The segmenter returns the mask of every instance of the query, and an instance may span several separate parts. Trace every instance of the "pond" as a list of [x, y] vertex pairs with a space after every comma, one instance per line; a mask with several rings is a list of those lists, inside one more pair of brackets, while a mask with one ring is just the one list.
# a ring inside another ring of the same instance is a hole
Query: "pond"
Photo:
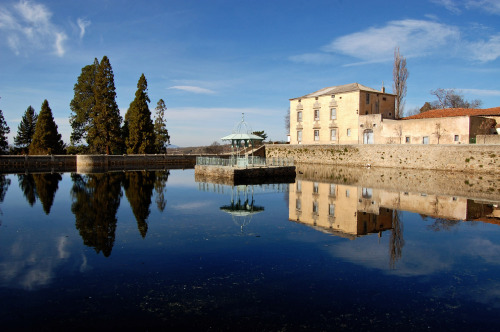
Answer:
[[75, 329], [108, 330], [246, 330], [250, 331], [273, 330], [497, 330], [500, 326], [500, 199], [498, 176], [449, 175], [411, 171], [358, 169], [299, 166], [295, 183], [236, 186], [195, 178], [193, 170], [130, 171], [99, 174], [0, 174], [0, 319], [2, 330], [60, 330]]

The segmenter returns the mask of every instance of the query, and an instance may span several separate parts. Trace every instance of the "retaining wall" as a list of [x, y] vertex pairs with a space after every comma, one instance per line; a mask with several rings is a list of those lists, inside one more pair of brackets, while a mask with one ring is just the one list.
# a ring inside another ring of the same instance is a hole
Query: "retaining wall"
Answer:
[[69, 155], [57, 155], [35, 156], [30, 156], [26, 155], [22, 156], [12, 156], [0, 156], [0, 173], [39, 172], [74, 172], [76, 169], [76, 157]]
[[205, 182], [222, 183], [226, 184], [231, 183], [235, 185], [242, 184], [253, 184], [276, 183], [292, 183], [295, 179], [295, 166], [269, 167], [237, 168], [238, 167], [222, 166], [196, 165], [195, 168], [195, 181], [200, 182]]
[[102, 172], [114, 170], [153, 168], [165, 167], [172, 168], [180, 167], [185, 168], [190, 168], [194, 167], [196, 160], [196, 155], [185, 156], [181, 155], [174, 156], [168, 155], [73, 155], [17, 156], [9, 155], [7, 156], [0, 156], [0, 173], [48, 172], [76, 172], [83, 173]]
[[375, 144], [357, 145], [283, 145], [266, 145], [266, 158], [280, 157], [285, 158], [294, 158], [295, 163], [327, 164], [334, 165], [362, 166], [417, 169], [495, 173], [500, 173], [500, 145], [409, 145], [389, 144], [379, 145]]
[[476, 135], [476, 144], [483, 144], [496, 145], [500, 145], [500, 135]]

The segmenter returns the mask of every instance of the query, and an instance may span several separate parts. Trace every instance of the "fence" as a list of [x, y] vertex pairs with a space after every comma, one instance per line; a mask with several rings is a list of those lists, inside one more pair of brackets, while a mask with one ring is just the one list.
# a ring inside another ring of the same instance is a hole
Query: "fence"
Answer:
[[224, 166], [239, 167], [251, 167], [274, 166], [293, 166], [293, 158], [270, 158], [268, 159], [260, 157], [254, 156], [250, 156], [246, 157], [232, 157], [228, 158], [210, 157], [196, 157], [196, 165]]

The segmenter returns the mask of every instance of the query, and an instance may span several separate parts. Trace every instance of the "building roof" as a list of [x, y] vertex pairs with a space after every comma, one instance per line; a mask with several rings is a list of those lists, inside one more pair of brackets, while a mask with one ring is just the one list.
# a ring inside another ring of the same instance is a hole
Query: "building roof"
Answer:
[[403, 118], [401, 120], [418, 119], [438, 118], [445, 117], [470, 116], [500, 116], [500, 107], [494, 107], [496, 108], [480, 109], [455, 108], [439, 109], [432, 110], [425, 112], [421, 113], [411, 116]]
[[337, 94], [356, 91], [366, 91], [376, 93], [380, 93], [389, 94], [379, 90], [373, 89], [369, 87], [362, 85], [358, 83], [352, 83], [350, 84], [343, 85], [328, 87], [324, 88], [304, 96], [290, 99], [291, 100], [303, 98], [317, 97], [319, 96]]

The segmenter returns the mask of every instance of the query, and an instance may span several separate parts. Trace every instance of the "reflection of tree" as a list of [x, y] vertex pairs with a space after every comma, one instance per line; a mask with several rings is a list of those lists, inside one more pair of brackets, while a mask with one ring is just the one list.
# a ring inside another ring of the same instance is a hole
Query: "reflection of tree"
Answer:
[[403, 224], [401, 218], [401, 211], [395, 209], [393, 213], [391, 235], [389, 244], [390, 264], [390, 268], [394, 269], [397, 261], [402, 257], [402, 250], [404, 246], [403, 229]]
[[134, 172], [127, 172], [125, 175], [125, 180], [124, 184], [125, 194], [129, 202], [137, 222], [139, 231], [143, 238], [146, 236], [148, 225], [146, 221], [150, 212], [151, 197], [153, 192], [155, 180], [155, 172], [147, 171], [136, 171]]
[[32, 174], [19, 174], [18, 177], [19, 186], [22, 191], [24, 196], [30, 205], [31, 206], [33, 206], [36, 201], [37, 193], [34, 178]]
[[58, 184], [62, 179], [61, 174], [55, 173], [45, 173], [41, 174], [33, 174], [34, 181], [37, 195], [42, 204], [44, 212], [48, 215], [53, 204], [55, 194], [58, 189]]
[[[11, 182], [11, 180], [5, 177], [7, 176], [3, 175], [4, 174], [0, 175], [0, 203], [2, 203], [4, 201], [5, 195]], [[2, 212], [0, 209], [0, 214], [1, 216]], [[0, 223], [1, 225], [1, 220]]]
[[82, 176], [82, 175], [72, 175], [73, 185], [71, 192], [73, 201], [71, 209], [75, 216], [76, 220], [76, 226], [83, 240], [85, 245], [94, 248], [98, 254], [101, 250], [104, 256], [108, 257], [111, 253], [114, 242], [116, 226], [117, 221], [116, 216], [122, 194], [121, 188], [121, 184], [123, 177], [123, 173], [107, 173]]
[[441, 218], [436, 218], [434, 222], [432, 224], [427, 226], [430, 229], [436, 232], [439, 231], [448, 231], [450, 230], [461, 222], [460, 220], [452, 220]]
[[169, 170], [164, 170], [166, 171], [160, 171], [156, 172], [156, 178], [154, 183], [154, 187], [156, 194], [156, 200], [155, 200], [157, 207], [160, 212], [163, 212], [166, 206], [166, 201], [164, 193], [169, 174], [170, 174]]

